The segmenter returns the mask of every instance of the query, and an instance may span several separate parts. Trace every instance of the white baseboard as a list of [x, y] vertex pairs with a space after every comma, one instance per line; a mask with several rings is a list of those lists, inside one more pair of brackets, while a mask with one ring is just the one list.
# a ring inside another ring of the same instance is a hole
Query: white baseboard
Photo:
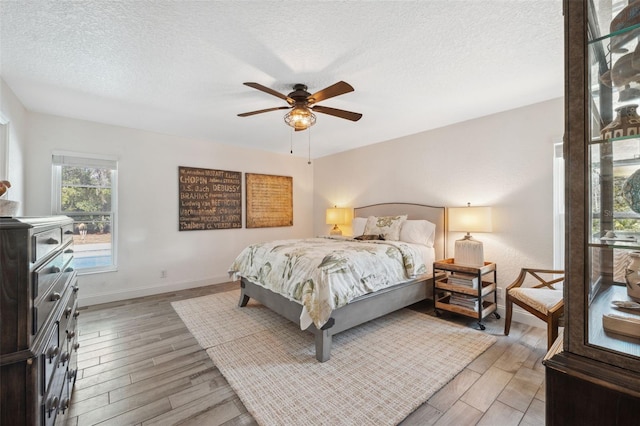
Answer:
[[86, 297], [82, 297], [82, 291], [79, 292], [78, 305], [82, 307], [114, 302], [136, 298], [172, 292], [182, 290], [224, 283], [231, 281], [227, 275], [220, 277], [215, 277], [194, 281], [175, 282], [162, 285], [157, 285], [146, 287], [137, 288], [125, 291], [120, 291], [112, 293], [107, 293], [97, 294]]

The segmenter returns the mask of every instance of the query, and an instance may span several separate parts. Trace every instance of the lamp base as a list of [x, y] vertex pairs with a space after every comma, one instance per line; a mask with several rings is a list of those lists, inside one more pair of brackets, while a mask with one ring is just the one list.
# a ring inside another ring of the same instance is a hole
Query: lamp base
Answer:
[[340, 228], [336, 225], [334, 225], [330, 232], [330, 235], [342, 235], [342, 232]]
[[483, 243], [470, 237], [466, 237], [455, 242], [454, 263], [457, 264], [476, 267], [480, 267], [484, 266]]

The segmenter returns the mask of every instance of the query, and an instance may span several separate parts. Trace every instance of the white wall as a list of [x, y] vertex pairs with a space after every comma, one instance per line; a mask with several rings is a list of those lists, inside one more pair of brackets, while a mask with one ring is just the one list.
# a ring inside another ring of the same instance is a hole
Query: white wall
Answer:
[[[382, 202], [411, 202], [444, 206], [485, 205], [493, 207], [494, 233], [474, 235], [484, 243], [485, 259], [497, 262], [499, 287], [505, 287], [515, 279], [521, 267], [553, 267], [553, 143], [561, 140], [564, 127], [563, 99], [557, 99], [525, 107], [325, 157], [315, 161], [314, 175], [315, 197], [314, 205], [315, 233], [328, 233], [329, 226], [324, 223], [324, 209], [335, 204], [339, 206], [361, 206]], [[462, 237], [463, 233], [449, 233], [448, 256], [453, 257], [453, 242]], [[345, 233], [351, 232], [348, 227], [343, 227]]]
[[19, 215], [23, 215], [25, 204], [26, 176], [25, 167], [26, 129], [27, 112], [21, 103], [4, 81], [0, 77], [0, 123], [5, 124], [8, 128], [6, 144], [6, 152], [0, 152], [0, 163], [3, 165], [0, 168], [0, 180], [10, 180], [12, 187], [3, 198], [20, 202]]
[[[563, 130], [563, 101], [558, 99], [321, 158], [308, 165], [306, 159], [288, 156], [286, 140], [281, 155], [78, 120], [26, 112], [15, 98], [9, 109], [3, 95], [3, 114], [10, 110], [19, 121], [17, 140], [24, 141], [24, 129], [28, 127], [28, 143], [19, 142], [26, 162], [26, 215], [47, 215], [51, 213], [51, 151], [62, 150], [118, 156], [119, 160], [119, 272], [82, 276], [81, 303], [85, 305], [227, 281], [227, 268], [237, 253], [249, 243], [278, 238], [295, 238], [328, 233], [331, 226], [324, 223], [324, 211], [329, 206], [360, 206], [379, 202], [400, 201], [449, 206], [489, 205], [494, 207], [494, 233], [475, 235], [485, 243], [485, 258], [497, 262], [499, 286], [503, 288], [514, 280], [522, 266], [552, 267], [553, 263], [552, 173], [553, 169], [553, 142], [560, 140]], [[277, 228], [178, 232], [177, 169], [179, 165], [218, 169], [294, 176], [294, 227]], [[453, 254], [453, 244], [462, 234], [452, 232], [449, 236], [449, 255]], [[168, 270], [168, 278], [160, 278], [160, 270]], [[347, 234], [350, 227], [342, 227]]]
[[[29, 112], [27, 158], [28, 193], [27, 198], [27, 215], [51, 215], [51, 153], [56, 150], [116, 156], [119, 160], [118, 272], [84, 275], [80, 277], [81, 290], [79, 296], [81, 304], [86, 305], [229, 281], [227, 269], [235, 257], [246, 245], [258, 241], [286, 238], [311, 237], [313, 226], [313, 165], [307, 165], [307, 159], [240, 148], [208, 141], [188, 139], [96, 123]], [[250, 229], [196, 231], [178, 231], [178, 166], [184, 166], [289, 176], [293, 177], [294, 226], [289, 227]], [[288, 141], [283, 141], [283, 152], [288, 152]], [[167, 270], [167, 278], [161, 278], [161, 270]]]

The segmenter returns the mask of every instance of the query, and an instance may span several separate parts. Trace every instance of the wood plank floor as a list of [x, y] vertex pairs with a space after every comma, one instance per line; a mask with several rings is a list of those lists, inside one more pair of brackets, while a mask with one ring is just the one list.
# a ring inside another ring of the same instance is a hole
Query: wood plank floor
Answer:
[[[79, 331], [78, 376], [66, 424], [74, 426], [99, 425], [253, 425], [257, 424], [202, 348], [198, 344], [172, 308], [170, 302], [238, 288], [237, 282], [217, 285], [84, 308], [79, 312]], [[511, 336], [503, 336], [503, 320], [485, 319], [486, 332], [498, 336], [498, 342], [469, 365], [448, 384], [403, 421], [401, 425], [544, 425], [544, 370], [541, 361], [546, 352], [546, 333], [544, 329], [516, 323], [512, 325]], [[475, 327], [475, 321], [445, 313], [442, 318]], [[432, 302], [413, 307], [428, 314], [433, 314]]]

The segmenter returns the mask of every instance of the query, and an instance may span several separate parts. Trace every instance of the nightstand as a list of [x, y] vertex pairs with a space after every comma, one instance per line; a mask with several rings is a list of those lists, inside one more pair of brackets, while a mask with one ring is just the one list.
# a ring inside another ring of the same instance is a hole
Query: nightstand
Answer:
[[[435, 276], [437, 270], [446, 272], [444, 277], [435, 279], [433, 285], [435, 312], [437, 316], [441, 316], [440, 309], [478, 319], [479, 329], [486, 330], [482, 320], [493, 313], [497, 319], [501, 318], [497, 311], [497, 277], [496, 264], [492, 262], [484, 262], [484, 266], [477, 267], [455, 264], [453, 258], [433, 262], [433, 271]], [[493, 273], [492, 281], [485, 280]]]

